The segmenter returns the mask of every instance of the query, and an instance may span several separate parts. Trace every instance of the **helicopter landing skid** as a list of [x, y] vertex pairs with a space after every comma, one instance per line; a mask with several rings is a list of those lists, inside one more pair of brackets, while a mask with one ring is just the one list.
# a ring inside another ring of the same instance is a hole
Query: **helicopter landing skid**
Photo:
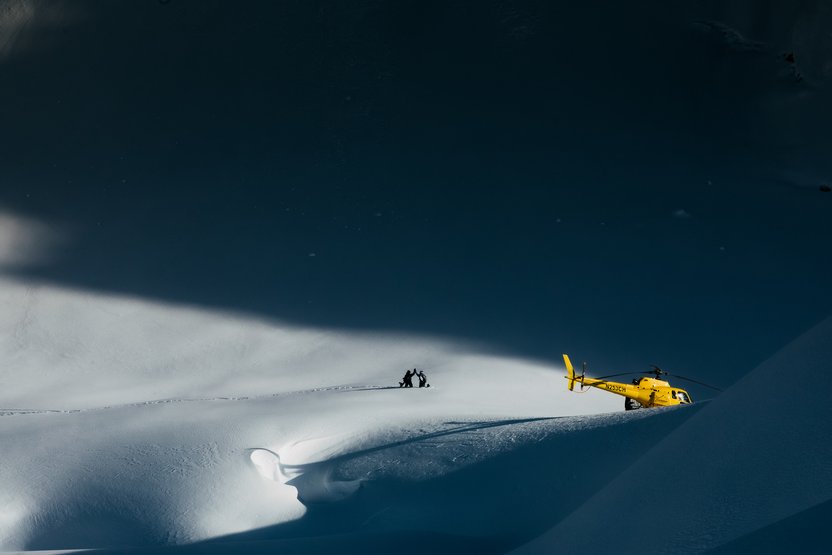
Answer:
[[635, 410], [643, 408], [643, 406], [641, 403], [634, 399], [629, 398], [625, 398], [625, 410], [629, 411], [630, 410]]

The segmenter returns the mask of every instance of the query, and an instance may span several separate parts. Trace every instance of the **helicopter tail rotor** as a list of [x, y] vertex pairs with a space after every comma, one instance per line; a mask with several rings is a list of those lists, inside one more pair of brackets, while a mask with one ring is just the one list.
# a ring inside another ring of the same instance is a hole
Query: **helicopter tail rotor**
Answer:
[[567, 354], [563, 354], [563, 357], [567, 372], [568, 386], [569, 391], [573, 391], [576, 382], [581, 384], [581, 388], [583, 391], [583, 381], [585, 376], [586, 368], [586, 361], [582, 365], [582, 372], [580, 376], [576, 375], [574, 368]]
[[584, 380], [586, 372], [587, 367], [587, 363], [586, 362], [582, 362], [582, 372], [580, 378], [581, 388], [582, 392], [584, 388]]

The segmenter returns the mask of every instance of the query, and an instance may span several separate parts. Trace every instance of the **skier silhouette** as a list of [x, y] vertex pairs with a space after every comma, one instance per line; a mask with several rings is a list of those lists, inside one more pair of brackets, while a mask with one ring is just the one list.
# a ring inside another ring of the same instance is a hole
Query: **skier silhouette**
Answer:
[[[419, 386], [420, 388], [425, 387], [431, 387], [427, 383], [427, 379], [426, 375], [423, 370], [418, 372]], [[416, 373], [416, 371], [414, 368], [414, 373]]]
[[415, 368], [412, 372], [409, 369], [404, 376], [401, 382], [399, 382], [399, 387], [413, 388], [412, 377], [417, 373]]

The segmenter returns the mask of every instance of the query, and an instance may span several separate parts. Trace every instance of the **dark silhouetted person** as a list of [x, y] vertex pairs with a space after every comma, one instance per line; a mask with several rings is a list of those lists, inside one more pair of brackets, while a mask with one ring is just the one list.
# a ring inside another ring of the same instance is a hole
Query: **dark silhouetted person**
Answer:
[[413, 376], [417, 374], [415, 369], [411, 372], [409, 369], [404, 376], [402, 381], [399, 383], [400, 387], [413, 388], [412, 380]]
[[[420, 388], [425, 387], [430, 387], [427, 383], [427, 379], [426, 375], [423, 370], [418, 372], [419, 386]], [[416, 373], [416, 371], [414, 368], [414, 373]]]

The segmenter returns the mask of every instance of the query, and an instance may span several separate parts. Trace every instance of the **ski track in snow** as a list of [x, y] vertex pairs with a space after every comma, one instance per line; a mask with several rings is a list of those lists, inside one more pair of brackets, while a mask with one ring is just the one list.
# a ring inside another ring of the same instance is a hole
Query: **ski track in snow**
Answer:
[[248, 396], [227, 396], [196, 398], [179, 398], [161, 399], [145, 401], [79, 409], [34, 409], [12, 408], [0, 408], [0, 417], [9, 416], [19, 416], [37, 414], [70, 414], [111, 410], [125, 408], [177, 403], [225, 401], [242, 401], [304, 395], [326, 392], [341, 391], [357, 391], [395, 389], [400, 389], [394, 386], [364, 385], [340, 385], [339, 386], [312, 388], [303, 390]]

